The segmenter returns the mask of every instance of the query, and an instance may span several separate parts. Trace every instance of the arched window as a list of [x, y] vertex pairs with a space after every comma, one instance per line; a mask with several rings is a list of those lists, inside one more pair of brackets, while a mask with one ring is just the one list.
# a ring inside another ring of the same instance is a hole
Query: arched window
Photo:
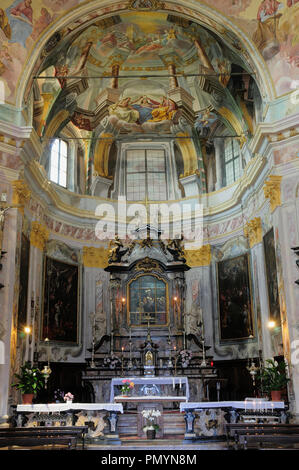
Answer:
[[128, 304], [129, 324], [133, 326], [141, 326], [152, 325], [161, 326], [167, 324], [167, 314], [168, 310], [167, 303], [167, 284], [161, 279], [153, 275], [141, 275], [132, 281], [128, 286]]
[[226, 139], [225, 146], [225, 157], [224, 161], [225, 165], [225, 171], [226, 185], [230, 185], [240, 177], [241, 173], [240, 155], [240, 151], [238, 143], [235, 139]]
[[126, 189], [127, 199], [133, 201], [139, 201], [147, 199], [152, 200], [167, 200], [167, 191], [166, 168], [165, 153], [163, 149], [135, 149], [131, 150], [127, 150], [126, 161]]
[[68, 144], [63, 140], [59, 139], [55, 139], [53, 143], [51, 148], [50, 161], [50, 170], [49, 174], [50, 176], [50, 180], [57, 184], [67, 188], [67, 176]]

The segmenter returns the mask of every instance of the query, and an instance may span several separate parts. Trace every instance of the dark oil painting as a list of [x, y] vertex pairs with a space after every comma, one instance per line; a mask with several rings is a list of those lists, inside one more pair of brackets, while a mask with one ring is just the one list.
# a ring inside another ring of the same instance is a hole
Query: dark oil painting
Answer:
[[20, 264], [20, 285], [19, 289], [18, 312], [18, 327], [22, 328], [26, 325], [27, 319], [27, 310], [28, 288], [29, 265], [30, 247], [30, 243], [28, 238], [22, 233], [21, 243]]
[[77, 343], [78, 339], [78, 326], [79, 304], [78, 300], [79, 288], [79, 281], [78, 266], [70, 264], [47, 257], [46, 256], [45, 262], [43, 312], [42, 335], [43, 339], [47, 338], [51, 341], [55, 341], [73, 343]]
[[154, 325], [165, 325], [167, 322], [166, 290], [165, 282], [154, 276], [149, 275], [145, 275], [139, 277], [130, 284], [129, 293], [130, 324], [134, 325], [145, 325], [148, 323]]
[[280, 325], [280, 311], [279, 296], [277, 276], [276, 254], [275, 249], [274, 232], [272, 228], [268, 233], [264, 235], [263, 240], [265, 257], [265, 261], [267, 282], [268, 292], [269, 306], [270, 318]]
[[220, 340], [236, 340], [248, 338], [253, 332], [252, 315], [251, 290], [249, 272], [249, 262], [248, 255], [246, 254], [240, 256], [218, 262], [218, 290], [220, 321]]

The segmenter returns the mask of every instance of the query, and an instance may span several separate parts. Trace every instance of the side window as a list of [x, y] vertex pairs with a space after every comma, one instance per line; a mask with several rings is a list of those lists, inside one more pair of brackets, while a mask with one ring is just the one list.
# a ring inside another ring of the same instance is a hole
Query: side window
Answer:
[[63, 140], [59, 139], [55, 139], [53, 143], [51, 148], [50, 161], [50, 180], [57, 184], [67, 188], [67, 166], [68, 148], [68, 144]]

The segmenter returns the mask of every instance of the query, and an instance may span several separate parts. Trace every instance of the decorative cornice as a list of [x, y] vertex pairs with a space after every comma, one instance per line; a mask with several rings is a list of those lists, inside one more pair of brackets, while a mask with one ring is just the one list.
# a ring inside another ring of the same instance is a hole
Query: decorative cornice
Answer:
[[208, 245], [203, 245], [200, 249], [196, 250], [185, 250], [186, 263], [191, 267], [208, 266], [210, 265], [211, 261], [211, 245], [207, 244]]
[[260, 217], [256, 217], [248, 222], [245, 227], [244, 229], [244, 233], [247, 238], [248, 236], [249, 242], [250, 248], [251, 248], [262, 241], [262, 222]]
[[266, 198], [270, 200], [271, 213], [272, 212], [277, 208], [277, 207], [281, 205], [281, 182], [282, 176], [273, 175], [269, 175], [268, 181], [265, 181], [264, 190], [264, 194]]
[[24, 213], [24, 207], [28, 201], [29, 201], [31, 196], [31, 192], [27, 184], [24, 180], [14, 180], [16, 181], [12, 181], [13, 191], [13, 193], [12, 202], [14, 206], [17, 206], [22, 214]]
[[100, 247], [96, 247], [84, 246], [83, 249], [83, 263], [84, 267], [93, 268], [104, 268], [108, 266], [108, 251], [106, 248]]
[[36, 221], [33, 221], [30, 236], [30, 241], [31, 245], [43, 251], [49, 236], [49, 232], [44, 225]]

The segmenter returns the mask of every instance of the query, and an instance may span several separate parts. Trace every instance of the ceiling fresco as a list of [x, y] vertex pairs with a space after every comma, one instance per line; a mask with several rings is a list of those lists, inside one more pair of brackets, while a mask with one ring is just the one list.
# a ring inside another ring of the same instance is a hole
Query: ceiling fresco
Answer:
[[[104, 127], [123, 132], [173, 132], [173, 126], [183, 122], [182, 117], [192, 127], [198, 130], [209, 127], [219, 119], [224, 119], [217, 112], [218, 108], [223, 107], [238, 115], [241, 124], [246, 128], [246, 123], [232, 92], [234, 85], [231, 79], [232, 65], [246, 75], [245, 65], [240, 56], [230, 49], [213, 34], [198, 24], [165, 13], [151, 12], [150, 21], [144, 22], [144, 15], [138, 11], [111, 17], [107, 20], [100, 22], [96, 21], [78, 34], [66, 35], [45, 59], [38, 76], [46, 78], [38, 80], [40, 96], [52, 92], [53, 100], [48, 116], [43, 115], [44, 130], [61, 110], [68, 110], [71, 122], [80, 129], [91, 131]], [[52, 76], [57, 77], [57, 81], [51, 80]], [[183, 125], [180, 130], [187, 130]]]
[[[298, 79], [299, 49], [298, 23], [299, 19], [299, 4], [297, 0], [207, 0], [202, 5], [208, 5], [232, 20], [244, 34], [251, 39], [271, 70], [271, 74], [278, 94], [283, 94], [291, 89], [293, 81]], [[36, 43], [52, 24], [63, 16], [86, 2], [74, 0], [2, 0], [0, 11], [0, 76], [5, 88], [5, 101], [13, 104], [16, 97], [16, 88], [28, 59], [35, 48]], [[157, 39], [152, 38], [149, 45], [143, 43], [145, 37], [148, 32], [145, 25], [150, 24], [149, 28], [153, 27], [152, 21], [143, 21], [135, 22], [136, 29], [126, 29], [130, 20], [122, 15], [123, 24], [118, 29], [119, 36], [110, 39], [120, 45], [123, 39], [122, 50], [126, 48], [131, 52], [128, 56], [126, 62], [126, 67], [133, 67], [142, 55], [149, 67], [158, 67], [159, 61], [152, 60], [155, 53], [163, 50], [167, 36], [163, 27], [163, 18], [156, 17], [154, 23], [154, 30], [149, 32]], [[81, 17], [63, 29], [62, 34], [72, 31], [93, 19], [98, 19], [103, 15], [112, 15], [129, 7], [138, 9], [143, 5], [150, 5], [144, 11], [152, 17], [155, 4], [154, 0], [143, 1], [135, 0], [136, 6], [131, 2], [121, 2], [102, 7], [100, 2], [97, 9]], [[93, 43], [90, 58], [94, 57], [95, 61], [100, 60], [104, 51], [109, 50], [109, 35], [98, 39], [103, 43], [97, 45]], [[164, 2], [160, 7], [181, 15], [194, 15], [191, 10], [178, 4]], [[235, 37], [223, 28], [222, 36], [236, 44], [240, 53], [242, 48]], [[201, 21], [211, 25], [211, 29], [217, 31], [217, 24], [203, 15], [196, 15]], [[187, 40], [179, 36], [175, 39], [183, 50], [188, 49]]]

